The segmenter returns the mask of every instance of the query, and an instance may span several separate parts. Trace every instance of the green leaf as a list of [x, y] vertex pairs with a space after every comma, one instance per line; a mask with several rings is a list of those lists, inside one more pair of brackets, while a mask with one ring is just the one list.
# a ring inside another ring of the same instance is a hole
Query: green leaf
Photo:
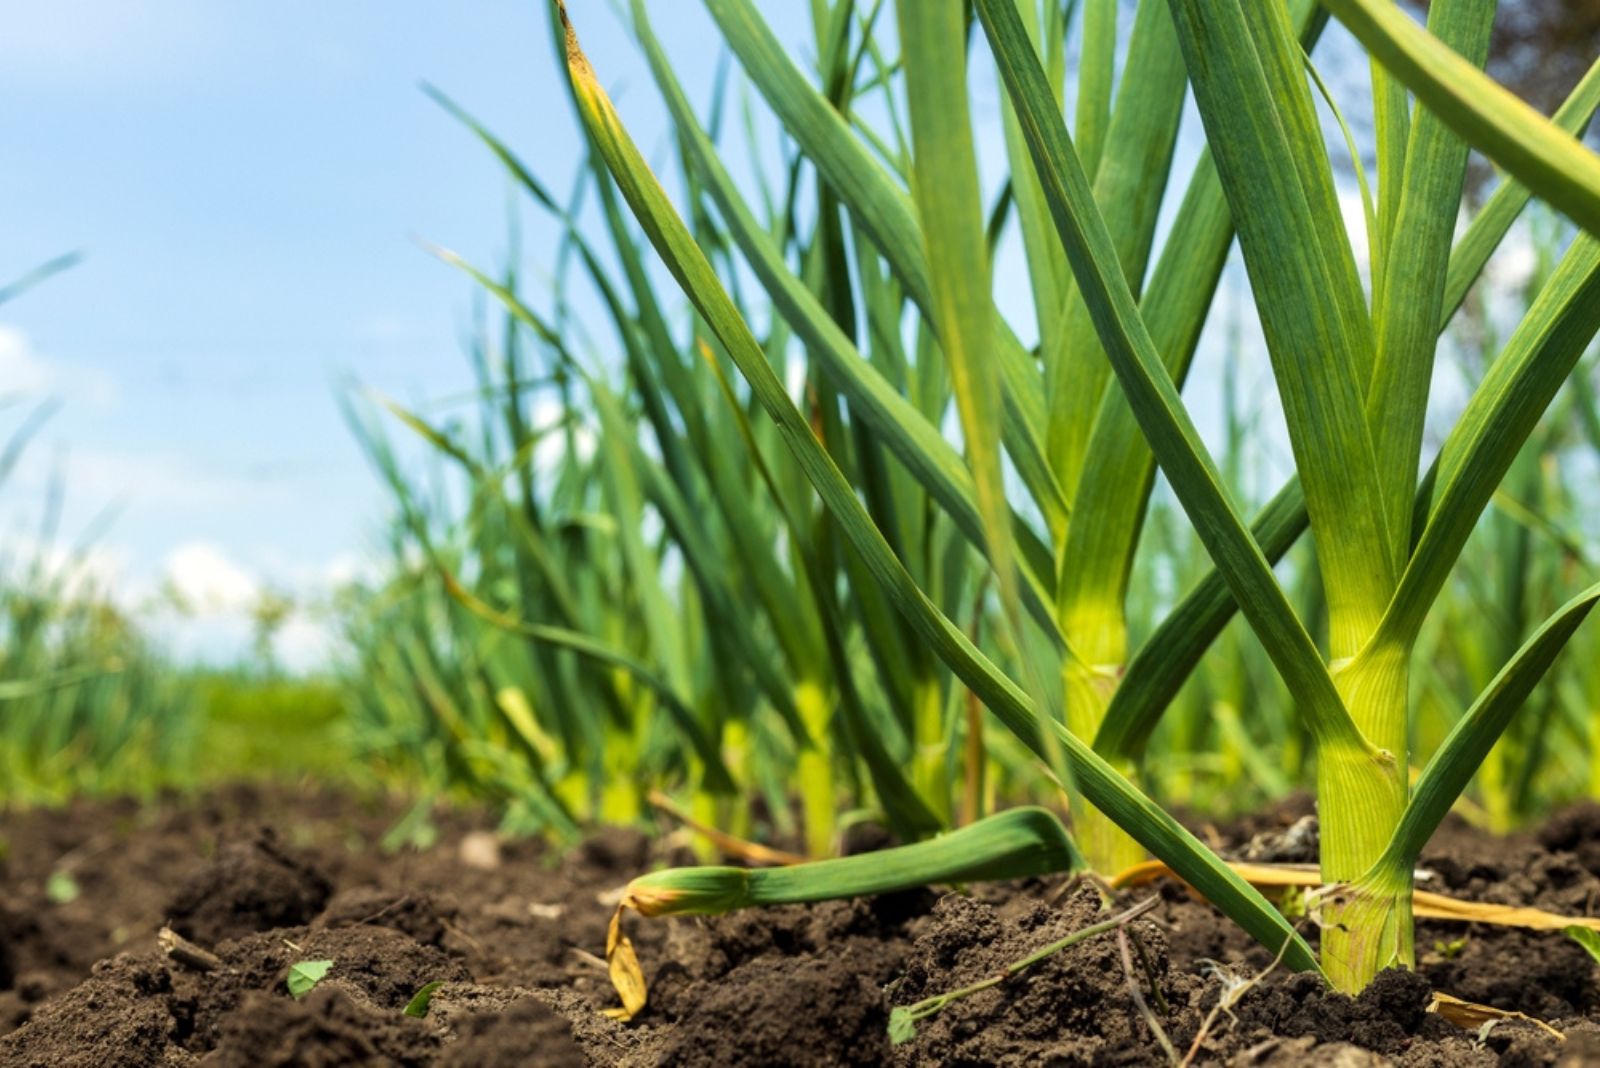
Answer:
[[[1579, 925], [1570, 925], [1562, 929], [1563, 933], [1587, 952], [1596, 963], [1600, 963], [1600, 933], [1591, 928]], [[891, 1034], [893, 1027], [893, 1017], [891, 1013]]]
[[[694, 115], [652, 31], [642, 2], [635, 1], [633, 14], [636, 32], [690, 159], [729, 226], [729, 230], [777, 308], [818, 359], [831, 385], [845, 394], [882, 443], [901, 460], [974, 545], [985, 549], [986, 536], [972, 475], [936, 427], [863, 358], [809, 290], [789, 270], [778, 247], [757, 222]], [[1043, 574], [1019, 556], [1030, 611], [1047, 633], [1057, 633]]]
[[[1383, 190], [1383, 196], [1401, 199], [1393, 231], [1402, 237], [1387, 251], [1383, 284], [1373, 293], [1377, 356], [1367, 407], [1377, 473], [1382, 484], [1386, 526], [1397, 554], [1411, 545], [1410, 520], [1453, 236], [1467, 167], [1468, 148], [1434, 113], [1424, 110], [1412, 121], [1400, 188]], [[1496, 0], [1438, 0], [1430, 6], [1429, 22], [1442, 39], [1481, 65], [1487, 56]]]
[[[1472, 220], [1467, 230], [1457, 242], [1452, 254], [1441, 313], [1441, 331], [1460, 307], [1489, 257], [1497, 247], [1532, 195], [1531, 189], [1512, 178], [1506, 178]], [[1587, 126], [1600, 102], [1600, 59], [1596, 59], [1551, 120], [1566, 132], [1577, 135]]]
[[117, 661], [112, 660], [106, 666], [74, 667], [61, 670], [35, 678], [8, 680], [0, 683], [0, 702], [20, 700], [57, 690], [64, 689], [98, 676], [116, 674], [121, 669]]
[[1337, 741], [1360, 752], [1372, 750], [1350, 719], [1315, 646], [1296, 615], [1260, 549], [1240, 519], [1148, 333], [1117, 262], [1112, 245], [1030, 45], [1011, 5], [1003, 0], [979, 0], [978, 11], [1032, 151], [1040, 179], [1081, 290], [1093, 311], [1104, 349], [1154, 452], [1205, 546], [1285, 680], [1305, 704], [1309, 725], [1320, 741]]
[[298, 1000], [310, 992], [328, 973], [334, 964], [334, 960], [311, 960], [294, 963], [290, 966], [286, 980], [286, 985], [292, 997]]
[[443, 980], [436, 980], [428, 983], [419, 988], [403, 1009], [403, 1014], [410, 1017], [419, 1018], [425, 1018], [433, 995], [443, 984]]
[[[1118, 0], [1084, 0], [1083, 6], [1077, 112], [1076, 137], [1082, 148], [1082, 156], [1086, 172], [1093, 176], [1097, 171], [1107, 140], [1107, 128], [1110, 124], [1117, 34]], [[1148, 72], [1140, 71], [1141, 78]]]
[[1388, 531], [1363, 401], [1373, 366], [1373, 335], [1298, 45], [1282, 2], [1173, 0], [1171, 5], [1210, 146], [1228, 196], [1278, 387], [1327, 589], [1331, 656], [1352, 657], [1376, 628], [1397, 579], [1400, 547]]
[[[1124, 628], [1107, 625], [1108, 614], [1122, 619], [1134, 557], [1154, 481], [1155, 459], [1121, 388], [1105, 390], [1087, 447], [1087, 459], [1073, 499], [1074, 509], [1060, 556], [1059, 601], [1063, 625], [1080, 654], [1099, 644], [1102, 655], [1093, 655], [1094, 662], [1122, 664], [1126, 659]], [[1182, 388], [1209, 312], [1233, 235], [1232, 220], [1214, 163], [1206, 150], [1196, 166], [1140, 306], [1153, 341], [1176, 385]], [[1128, 687], [1178, 685], [1186, 678], [1211, 638], [1188, 622], [1170, 632], [1185, 643], [1196, 642], [1193, 658], [1183, 662], [1156, 655], [1125, 671], [1113, 699], [1113, 708], [1125, 707], [1136, 695], [1122, 696]], [[1162, 21], [1171, 54], [1159, 49], [1141, 56], [1134, 70], [1164, 62], [1181, 69], [1176, 37], [1164, 4], [1151, 4], [1151, 17]], [[1300, 520], [1286, 540], [1258, 526], [1251, 531], [1273, 562], [1304, 529], [1303, 501], [1296, 486]], [[1125, 210], [1119, 195], [1109, 197], [1107, 225], [1112, 229], [1130, 286], [1136, 285], [1144, 263], [1132, 270], [1114, 220]], [[1303, 44], [1310, 49], [1325, 21], [1315, 5], [1304, 5], [1299, 27]], [[1095, 195], [1115, 170], [1135, 165], [1121, 162], [1120, 140], [1115, 137]], [[1090, 335], [1082, 342], [1110, 372], [1089, 322]], [[1139, 43], [1140, 28], [1150, 22], [1142, 7], [1130, 48]], [[1233, 603], [1220, 583], [1216, 589], [1228, 614]], [[1149, 711], [1157, 718], [1170, 698], [1170, 693]], [[1124, 107], [1120, 97], [1114, 124], [1120, 131]], [[1184, 79], [1176, 78], [1180, 100]]]
[[[914, 1039], [916, 1035], [915, 1021], [907, 1005], [892, 1007], [888, 1024], [888, 1033], [892, 1045], [901, 1045]], [[1569, 928], [1568, 931], [1581, 931], [1587, 934], [1594, 934], [1583, 928]], [[1596, 942], [1600, 942], [1599, 935]]]
[[[1001, 383], [992, 351], [996, 320], [968, 103], [965, 0], [898, 0], [897, 8], [911, 120], [914, 161], [912, 183], [926, 246], [933, 291], [933, 318], [949, 371], [969, 467], [972, 472], [989, 555], [995, 569], [1006, 628], [1014, 636], [1021, 635], [1022, 619], [1000, 445]], [[1056, 668], [1040, 666], [1034, 647], [1013, 636], [1025, 660], [1024, 669], [1042, 715], [1050, 712], [1048, 702], [1037, 699], [1043, 679]], [[1048, 725], [1040, 731], [1055, 778], [1070, 780], [1070, 769], [1061, 762]]]
[[1600, 583], [1573, 598], [1540, 626], [1502, 669], [1450, 732], [1418, 777], [1401, 821], [1384, 852], [1364, 879], [1372, 879], [1398, 872], [1409, 872], [1421, 851], [1514, 716], [1600, 598]]
[[[1085, 10], [1085, 51], [1078, 84], [1078, 147], [1130, 289], [1142, 292], [1161, 201], [1169, 180], [1187, 81], [1172, 18], [1163, 3], [1140, 3], [1128, 42], [1127, 69], [1139, 74], [1122, 79], [1111, 111], [1108, 81], [1102, 88], [1095, 80], [1111, 76], [1113, 43], [1095, 42], [1097, 18], [1107, 18], [1114, 36], [1116, 3], [1105, 16], [1092, 7]], [[1044, 352], [1050, 408], [1047, 441], [1055, 474], [1083, 524], [1096, 522], [1078, 510], [1083, 497], [1079, 484], [1094, 463], [1085, 452], [1098, 430], [1094, 417], [1107, 396], [1112, 371], [1102, 355], [1090, 311], [1069, 272], [1065, 272], [1062, 352]], [[1202, 240], [1189, 249], [1202, 278], [1213, 246]], [[1041, 211], [1042, 236], [1062, 255], [1046, 206]], [[1105, 137], [1104, 149], [1091, 151], [1081, 142], [1085, 128]], [[1189, 219], [1179, 217], [1168, 240], [1188, 240]], [[1210, 306], [1204, 286], [1198, 298], [1184, 294], [1175, 302], [1180, 313], [1198, 299]], [[1109, 116], [1109, 130], [1101, 129], [1098, 119], [1086, 122], [1085, 105], [1095, 115]], [[1064, 571], [1079, 566], [1071, 548], [1061, 554]], [[1024, 140], [1018, 152], [1038, 188]], [[1211, 164], [1208, 155], [1196, 172], [1202, 183]], [[1185, 208], [1206, 207], [1185, 199]], [[1105, 52], [1091, 61], [1092, 51]]]
[[897, 5], [911, 123], [914, 158], [913, 187], [925, 240], [933, 293], [933, 317], [948, 364], [969, 465], [972, 471], [986, 539], [1007, 605], [1017, 604], [1016, 582], [1012, 567], [1011, 519], [1003, 485], [999, 430], [1001, 409], [1000, 380], [990, 352], [994, 329], [989, 267], [968, 104], [964, 0], [899, 0]]
[[[704, 0], [727, 43], [784, 127], [883, 255], [929, 322], [938, 322], [926, 249], [909, 196], [871, 156], [830, 102], [812, 86], [781, 45], [751, 0]], [[1005, 440], [1008, 454], [1054, 530], [1064, 520], [1067, 509], [1065, 496], [1049, 470], [1044, 443], [1046, 415], [1039, 375], [1032, 358], [1000, 316], [995, 316], [995, 352], [1005, 384]]]
[[[1236, 608], [1223, 577], [1214, 568], [1187, 594], [1135, 654], [1114, 696], [1095, 746], [1108, 759], [1131, 759], [1140, 749], [1172, 699]], [[1452, 249], [1445, 300], [1439, 325], [1441, 332], [1528, 199], [1527, 188], [1508, 180], [1494, 194]], [[1307, 515], [1297, 479], [1291, 479], [1253, 521], [1252, 532], [1268, 559], [1275, 562], [1307, 527]], [[1568, 130], [1579, 130], [1600, 103], [1600, 64], [1598, 60], [1558, 113], [1558, 121]], [[1422, 518], [1412, 525], [1419, 536], [1426, 521], [1438, 467], [1437, 458], [1415, 499]], [[1160, 320], [1171, 302], [1146, 301], [1151, 332], [1160, 344]], [[1109, 395], [1107, 403], [1124, 402], [1119, 392]], [[1170, 359], [1175, 347], [1162, 344], [1158, 346]], [[1086, 582], [1093, 569], [1074, 578]], [[1103, 469], [1091, 464], [1088, 477]], [[1125, 474], [1120, 480], [1125, 486], [1133, 480]], [[1442, 569], [1447, 574], [1453, 558]]]
[[638, 434], [635, 424], [624, 416], [620, 399], [598, 381], [590, 381], [590, 390], [600, 422], [602, 455], [601, 474], [611, 512], [617, 519], [618, 540], [633, 596], [637, 597], [653, 662], [664, 666], [664, 676], [676, 694], [690, 693], [690, 671], [682, 629], [662, 583], [656, 557], [645, 544], [643, 516], [644, 500], [633, 452]]
[[[1114, 763], [1137, 758], [1166, 709], [1237, 607], [1221, 574], [1213, 568], [1183, 598], [1135, 653], [1110, 703], [1093, 744], [1097, 752]], [[1276, 562], [1306, 529], [1307, 518], [1298, 480], [1293, 478], [1260, 512], [1249, 530], [1268, 560]]]
[[670, 683], [637, 659], [590, 636], [570, 629], [527, 622], [497, 609], [471, 594], [449, 572], [440, 572], [450, 595], [472, 613], [501, 629], [522, 635], [534, 641], [570, 651], [591, 660], [625, 670], [660, 697], [669, 715], [702, 762], [705, 772], [707, 789], [716, 793], [732, 793], [734, 789], [732, 778], [717, 748], [692, 710]]
[[61, 905], [68, 904], [78, 899], [81, 894], [81, 888], [72, 874], [68, 870], [58, 868], [52, 871], [46, 882], [45, 893], [48, 900], [54, 904]]
[[[982, 655], [965, 634], [920, 589], [870, 519], [852, 487], [817, 440], [734, 305], [625, 130], [567, 24], [567, 65], [581, 115], [620, 190], [662, 260], [728, 353], [775, 424], [779, 436], [893, 603], [930, 646], [1018, 737], [1043, 756], [1044, 745], [1037, 735], [1040, 719], [1026, 694]], [[1081, 742], [1056, 724], [1063, 750], [1085, 796], [1262, 943], [1276, 948], [1289, 941], [1285, 962], [1294, 969], [1317, 969], [1315, 956], [1277, 911], [1179, 824]], [[788, 869], [772, 869], [747, 876], [769, 886], [782, 886]]]
[[1324, 0], [1325, 5], [1393, 75], [1415, 93], [1422, 105], [1432, 111], [1468, 143], [1593, 234], [1600, 235], [1600, 159], [1576, 140], [1419, 26], [1392, 0]]
[[1427, 522], [1383, 622], [1384, 634], [1405, 641], [1413, 640], [1490, 498], [1530, 433], [1600, 327], [1600, 238], [1579, 234], [1502, 351], [1490, 367], [1440, 451]]
[[806, 585], [820, 620], [825, 646], [839, 689], [841, 706], [856, 749], [868, 770], [891, 827], [911, 839], [942, 830], [942, 823], [929, 809], [887, 747], [883, 736], [868, 722], [848, 654], [838, 610], [811, 542], [804, 535], [803, 524], [785, 504], [771, 469], [757, 445], [752, 427], [723, 369], [714, 360], [708, 359], [746, 451], [779, 507], [783, 519], [808, 581]]
[[926, 841], [849, 856], [780, 867], [753, 869], [716, 866], [667, 869], [636, 878], [628, 885], [627, 896], [638, 911], [647, 916], [717, 914], [749, 907], [801, 903], [879, 894], [933, 884], [1000, 880], [1081, 870], [1084, 863], [1059, 820], [1048, 810], [1031, 805], [1008, 809]]

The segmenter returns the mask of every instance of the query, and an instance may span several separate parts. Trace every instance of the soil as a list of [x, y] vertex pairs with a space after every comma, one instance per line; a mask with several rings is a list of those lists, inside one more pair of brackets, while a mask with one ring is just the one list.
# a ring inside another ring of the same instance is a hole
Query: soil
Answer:
[[[1094, 888], [1048, 879], [754, 911], [715, 918], [628, 922], [651, 985], [649, 1008], [627, 1025], [601, 1014], [614, 1000], [599, 956], [618, 889], [655, 864], [687, 862], [681, 835], [609, 830], [566, 852], [496, 835], [486, 814], [438, 810], [427, 847], [388, 851], [380, 843], [408, 810], [397, 803], [313, 791], [241, 787], [157, 803], [95, 802], [0, 817], [0, 1067], [484, 1066], [805, 1065], [1167, 1065], [1152, 1019], [1181, 1058], [1212, 1016], [1193, 1063], [1244, 1066], [1600, 1065], [1600, 969], [1582, 948], [1559, 934], [1421, 924], [1417, 972], [1388, 971], [1359, 999], [1332, 994], [1312, 978], [1270, 969], [1270, 956], [1174, 883], [1125, 894], [1121, 906], [1155, 893], [1159, 904], [1128, 927], [1127, 951], [1114, 933], [1089, 939], [917, 1022], [910, 1040], [890, 1043], [891, 1011], [996, 975], [1008, 964], [1103, 917]], [[1600, 806], [1587, 805], [1560, 812], [1536, 832], [1498, 840], [1449, 820], [1423, 858], [1428, 887], [1463, 896], [1587, 915], [1600, 905]], [[1317, 844], [1308, 801], [1293, 799], [1230, 827], [1197, 829], [1243, 857], [1308, 860]], [[1425, 1010], [1433, 990], [1546, 1020], [1568, 1035], [1561, 1043], [1527, 1022], [1501, 1021], [1484, 1031], [1464, 1031]], [[332, 960], [326, 976], [297, 1001], [284, 984], [291, 965]], [[1260, 977], [1226, 1012], [1213, 1012], [1225, 987]], [[419, 989], [438, 982], [421, 1018], [402, 1012]], [[163, 924], [187, 942], [173, 955], [156, 942]]]

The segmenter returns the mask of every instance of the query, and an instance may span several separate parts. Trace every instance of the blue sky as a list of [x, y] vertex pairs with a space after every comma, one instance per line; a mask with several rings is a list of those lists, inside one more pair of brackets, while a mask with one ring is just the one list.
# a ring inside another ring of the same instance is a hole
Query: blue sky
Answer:
[[[445, 89], [563, 188], [577, 158], [578, 140], [554, 63], [541, 0], [266, 2], [256, 0], [54, 0], [47, 4], [8, 3], [0, 43], [0, 140], [7, 163], [0, 173], [6, 239], [0, 253], [0, 281], [71, 248], [85, 251], [84, 263], [0, 309], [0, 395], [58, 396], [65, 404], [0, 498], [0, 537], [26, 540], [55, 463], [66, 465], [66, 541], [109, 503], [126, 504], [98, 550], [101, 564], [129, 599], [151, 590], [168, 573], [223, 602], [266, 583], [307, 589], [350, 570], [374, 542], [384, 500], [337, 412], [334, 383], [348, 376], [410, 401], [446, 395], [467, 383], [459, 336], [470, 305], [471, 283], [415, 246], [417, 235], [491, 265], [503, 251], [509, 191], [497, 163], [416, 87], [422, 78]], [[663, 129], [640, 59], [607, 4], [578, 5], [585, 45], [619, 95], [647, 150]], [[698, 4], [674, 3], [658, 28], [693, 89], [706, 93], [714, 64], [693, 62], [712, 32]], [[203, 652], [227, 651], [238, 623], [214, 618], [186, 638]], [[555, 234], [529, 215], [526, 242], [531, 266]], [[0, 436], [17, 424], [19, 408], [0, 413]]]

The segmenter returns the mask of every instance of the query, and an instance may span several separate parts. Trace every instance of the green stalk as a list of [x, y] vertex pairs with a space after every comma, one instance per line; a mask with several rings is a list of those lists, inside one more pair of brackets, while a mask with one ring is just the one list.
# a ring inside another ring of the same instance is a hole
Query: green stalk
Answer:
[[938, 882], [954, 883], [1019, 878], [1078, 870], [1082, 861], [1058, 820], [1049, 811], [1035, 807], [1012, 808], [935, 839], [909, 846], [788, 867], [762, 868], [707, 867], [663, 870], [634, 879], [627, 888], [625, 904], [646, 916], [714, 915], [756, 906], [801, 903], [891, 892]]
[[[1406, 765], [1395, 761], [1375, 778], [1363, 756], [1336, 744], [1317, 746], [1321, 876], [1326, 884], [1351, 882], [1369, 870], [1382, 854], [1402, 816], [1407, 800]], [[1336, 988], [1351, 994], [1363, 990], [1381, 968], [1394, 964], [1413, 966], [1410, 869], [1376, 888], [1356, 913], [1337, 898], [1326, 903], [1323, 920], [1321, 952], [1325, 973]], [[1406, 752], [1409, 645], [1389, 643], [1368, 647], [1358, 658], [1333, 672], [1348, 711], [1365, 737], [1388, 752]], [[1379, 939], [1369, 937], [1374, 915], [1384, 933]]]
[[918, 794], [945, 826], [950, 824], [951, 813], [949, 738], [946, 729], [942, 694], [938, 679], [930, 673], [923, 673], [914, 681], [912, 690], [913, 748], [911, 779]]
[[[836, 794], [831, 754], [827, 746], [807, 746], [798, 753], [796, 768], [796, 779], [801, 802], [807, 854], [815, 858], [831, 856], [836, 852]], [[806, 680], [796, 685], [794, 698], [801, 720], [809, 736], [816, 739], [829, 737], [831, 714], [822, 689], [815, 681]]]
[[[1077, 738], [1094, 739], [1102, 726], [1126, 658], [1125, 622], [1120, 607], [1106, 612], [1098, 623], [1081, 615], [1064, 625], [1073, 651], [1064, 658], [1061, 669], [1068, 728]], [[1078, 793], [1073, 797], [1073, 830], [1092, 870], [1110, 876], [1146, 859], [1141, 846]], [[1117, 768], [1125, 774], [1133, 773], [1131, 761]]]
[[[580, 102], [580, 113], [623, 194], [667, 268], [733, 359], [787, 448], [891, 601], [935, 653], [990, 706], [1002, 723], [1036, 754], [1044, 755], [1038, 726], [1049, 722], [1015, 683], [997, 670], [933, 602], [895, 556], [832, 458], [824, 451], [735, 306], [625, 130], [567, 24], [567, 72]], [[1096, 756], [1085, 744], [1061, 728], [1056, 733], [1078, 783], [1095, 804], [1113, 813], [1148, 848], [1260, 940], [1273, 947], [1292, 940], [1285, 961], [1295, 968], [1316, 968], [1314, 958], [1282, 916], [1175, 821]], [[1125, 293], [1115, 312], [1120, 316], [1137, 315]], [[1145, 337], [1140, 356], [1158, 362]], [[1087, 183], [1078, 173], [1074, 191], [1086, 194]], [[808, 876], [798, 870], [788, 877], [800, 885]], [[1325, 723], [1330, 730], [1344, 734], [1347, 724]], [[1248, 537], [1234, 515], [1228, 516], [1240, 536]], [[1317, 663], [1329, 697], [1333, 684]], [[821, 897], [837, 895], [818, 888], [807, 888]], [[1266, 570], [1257, 549], [1254, 562]], [[1097, 232], [1096, 246], [1109, 243]]]

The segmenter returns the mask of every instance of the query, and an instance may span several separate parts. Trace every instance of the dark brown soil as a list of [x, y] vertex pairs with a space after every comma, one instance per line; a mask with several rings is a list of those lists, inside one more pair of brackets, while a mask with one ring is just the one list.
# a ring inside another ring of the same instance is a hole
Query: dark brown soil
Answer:
[[[1174, 884], [1123, 896], [1160, 895], [1160, 905], [1130, 926], [1131, 977], [1114, 934], [1085, 941], [916, 1023], [914, 1038], [893, 1046], [888, 1027], [892, 1010], [996, 975], [1009, 963], [1102, 917], [1096, 891], [1043, 880], [740, 913], [715, 919], [629, 922], [652, 986], [650, 1008], [629, 1025], [602, 1016], [612, 997], [599, 955], [616, 891], [634, 874], [683, 857], [678, 836], [608, 831], [563, 856], [533, 842], [499, 839], [484, 816], [438, 811], [429, 848], [386, 853], [378, 844], [405, 808], [336, 794], [239, 788], [161, 804], [95, 803], [0, 817], [0, 1068], [326, 1066], [958, 1065], [1166, 1065], [1152, 1019], [1182, 1057], [1228, 983], [1254, 979], [1271, 957]], [[1313, 978], [1274, 971], [1246, 991], [1200, 1042], [1195, 1063], [1247, 1066], [1600, 1065], [1600, 967], [1563, 935], [1422, 924], [1417, 972], [1387, 972], [1359, 999], [1330, 994]], [[1560, 812], [1537, 833], [1497, 840], [1450, 821], [1424, 857], [1429, 887], [1463, 896], [1587, 915], [1600, 905], [1600, 806]], [[1222, 829], [1199, 828], [1241, 854], [1264, 860], [1308, 859], [1317, 841], [1302, 798]], [[1425, 1010], [1434, 989], [1550, 1021], [1569, 1035], [1562, 1044], [1526, 1023], [1499, 1022], [1483, 1034], [1460, 1030]], [[292, 964], [331, 959], [329, 974], [299, 1001], [284, 985]], [[155, 942], [163, 923], [216, 959], [169, 957]], [[423, 1019], [402, 1013], [420, 987], [439, 982]]]

